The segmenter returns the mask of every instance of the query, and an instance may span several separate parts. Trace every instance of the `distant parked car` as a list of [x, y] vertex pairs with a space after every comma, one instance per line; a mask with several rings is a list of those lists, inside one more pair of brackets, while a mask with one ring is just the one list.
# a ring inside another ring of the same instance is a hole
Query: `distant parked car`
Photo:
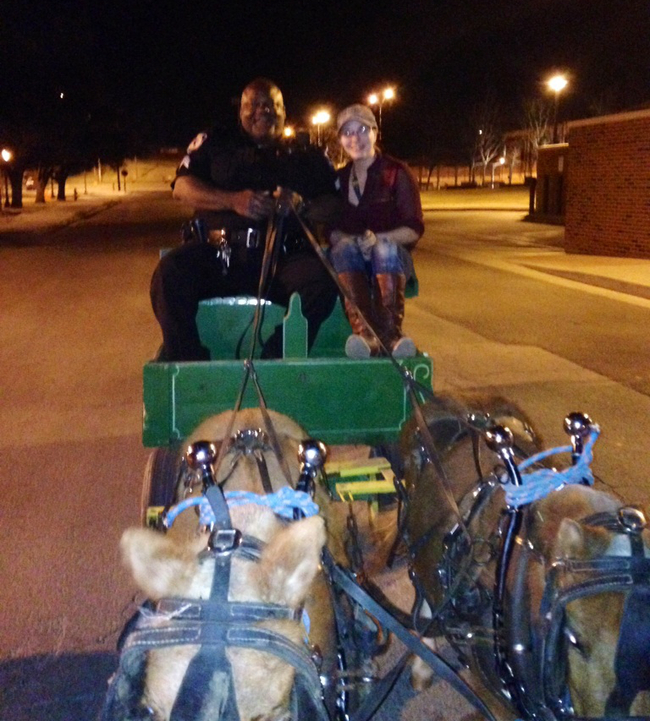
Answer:
[[35, 181], [33, 177], [29, 176], [27, 176], [25, 180], [25, 187], [28, 191], [35, 188]]

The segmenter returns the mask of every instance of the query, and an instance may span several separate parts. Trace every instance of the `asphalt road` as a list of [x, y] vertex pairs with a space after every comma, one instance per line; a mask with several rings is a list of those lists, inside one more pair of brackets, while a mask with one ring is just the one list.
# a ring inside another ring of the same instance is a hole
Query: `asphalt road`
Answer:
[[[84, 721], [93, 717], [114, 662], [113, 650], [119, 631], [139, 600], [118, 558], [117, 547], [123, 528], [137, 523], [142, 474], [148, 453], [141, 445], [141, 367], [155, 352], [161, 338], [149, 307], [148, 284], [160, 247], [177, 244], [179, 224], [188, 211], [162, 194], [136, 195], [80, 224], [17, 246], [0, 243], [0, 280], [4, 307], [0, 319], [0, 446], [0, 472], [3, 483], [0, 607], [4, 609], [0, 643], [1, 721], [36, 719]], [[517, 402], [532, 416], [550, 446], [567, 442], [561, 430], [564, 413], [584, 409], [605, 430], [597, 448], [594, 471], [608, 485], [630, 501], [647, 503], [649, 376], [646, 360], [649, 301], [631, 292], [604, 289], [548, 272], [548, 259], [556, 256], [561, 228], [520, 223], [521, 212], [427, 213], [427, 231], [415, 255], [422, 292], [408, 304], [406, 326], [421, 347], [434, 357], [437, 392], [501, 394]], [[469, 719], [471, 710], [442, 683], [422, 695], [412, 694], [404, 678], [377, 720]], [[387, 593], [405, 606], [410, 598], [402, 567], [381, 577]]]
[[[521, 214], [505, 212], [429, 213], [426, 235], [415, 253], [422, 292], [408, 307], [405, 325], [420, 346], [434, 357], [434, 387], [438, 392], [500, 394], [517, 403], [529, 414], [548, 446], [567, 443], [562, 427], [563, 416], [570, 411], [586, 411], [603, 431], [596, 447], [594, 473], [627, 500], [650, 507], [648, 427], [650, 382], [647, 286], [593, 277], [589, 256], [565, 256], [559, 249], [563, 228], [520, 222]], [[650, 285], [650, 265], [645, 261], [629, 261], [627, 274], [631, 279], [646, 278]], [[609, 266], [625, 265], [626, 260], [608, 259]]]
[[0, 642], [1, 718], [5, 721], [36, 719], [90, 720], [112, 668], [116, 636], [133, 609], [134, 588], [119, 562], [118, 543], [123, 529], [138, 522], [141, 482], [147, 451], [141, 446], [141, 369], [161, 340], [149, 306], [148, 284], [160, 247], [176, 244], [184, 209], [162, 195], [147, 195], [145, 205], [133, 197], [79, 225], [45, 236], [19, 238], [16, 246], [0, 245], [0, 279], [3, 311], [0, 320], [1, 405], [0, 468], [4, 493], [0, 531], [2, 574], [0, 593], [3, 620]]

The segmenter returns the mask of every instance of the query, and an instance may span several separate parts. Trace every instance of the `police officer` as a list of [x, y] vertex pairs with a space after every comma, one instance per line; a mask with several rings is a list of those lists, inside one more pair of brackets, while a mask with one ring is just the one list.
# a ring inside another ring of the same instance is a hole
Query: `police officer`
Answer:
[[[259, 78], [250, 83], [242, 92], [238, 130], [219, 129], [199, 134], [190, 145], [173, 184], [173, 197], [194, 207], [196, 227], [205, 230], [210, 242], [188, 242], [165, 255], [154, 272], [151, 285], [152, 306], [163, 333], [163, 346], [159, 359], [164, 361], [209, 360], [209, 351], [200, 342], [195, 319], [200, 299], [246, 294], [257, 297], [268, 222], [276, 212], [278, 192], [286, 209], [289, 201], [309, 223], [328, 223], [335, 219], [339, 207], [334, 170], [323, 154], [315, 148], [301, 147], [283, 142], [285, 111], [281, 90], [270, 80]], [[286, 306], [293, 291], [301, 296], [303, 312], [308, 321], [308, 341], [310, 347], [323, 320], [330, 314], [337, 296], [336, 286], [307, 240], [297, 217], [290, 211], [278, 224], [278, 254], [272, 277], [264, 294], [267, 299]], [[281, 356], [281, 329], [277, 329], [263, 349], [263, 357]]]

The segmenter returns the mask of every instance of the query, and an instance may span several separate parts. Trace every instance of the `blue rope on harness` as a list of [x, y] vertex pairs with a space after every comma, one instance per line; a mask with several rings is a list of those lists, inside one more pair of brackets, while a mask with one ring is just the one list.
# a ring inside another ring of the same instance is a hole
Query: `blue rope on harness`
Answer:
[[[319, 506], [313, 501], [308, 493], [296, 490], [287, 486], [272, 494], [261, 495], [250, 492], [240, 491], [225, 492], [224, 496], [230, 508], [248, 504], [264, 505], [272, 509], [275, 514], [293, 521], [294, 517], [293, 509], [297, 508], [303, 512], [303, 518], [319, 514]], [[196, 496], [184, 500], [170, 509], [163, 519], [163, 523], [166, 528], [170, 528], [178, 515], [190, 507], [199, 506], [199, 524], [209, 526], [216, 521], [208, 499], [204, 496]], [[305, 629], [305, 642], [308, 644], [311, 624], [307, 611], [303, 608], [302, 617], [302, 622]]]
[[[527, 473], [522, 473], [522, 486], [515, 486], [509, 481], [506, 486], [505, 495], [507, 504], [512, 507], [518, 507], [540, 499], [563, 486], [570, 484], [587, 483], [593, 486], [594, 480], [590, 465], [593, 459], [592, 449], [600, 433], [599, 426], [593, 426], [589, 436], [576, 463], [561, 471], [547, 468], [543, 468]], [[573, 450], [570, 444], [543, 451], [528, 458], [518, 465], [518, 470], [523, 471], [530, 466], [552, 455], [569, 452]]]
[[[268, 506], [277, 515], [292, 520], [294, 517], [293, 510], [297, 508], [307, 517], [319, 514], [319, 508], [308, 493], [296, 490], [287, 486], [272, 494], [260, 495], [251, 492], [239, 491], [231, 491], [224, 494], [229, 508], [249, 504]], [[200, 523], [207, 526], [213, 524], [215, 520], [209, 501], [203, 495], [186, 499], [170, 509], [164, 519], [165, 528], [170, 528], [178, 515], [188, 508], [199, 505]]]

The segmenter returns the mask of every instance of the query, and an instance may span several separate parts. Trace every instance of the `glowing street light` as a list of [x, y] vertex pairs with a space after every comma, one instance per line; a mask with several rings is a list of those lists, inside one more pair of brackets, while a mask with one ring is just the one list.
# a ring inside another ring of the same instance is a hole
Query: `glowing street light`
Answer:
[[291, 126], [285, 126], [283, 132], [284, 137], [288, 139], [289, 138], [293, 137], [295, 135], [295, 131], [293, 127]]
[[[8, 165], [13, 157], [13, 153], [9, 150], [5, 148], [3, 148], [0, 155], [5, 164], [4, 169], [5, 198], [5, 207], [10, 207], [9, 196], [9, 188], [8, 177], [9, 179]], [[0, 203], [1, 201], [1, 194], [0, 196]]]
[[559, 74], [550, 78], [547, 82], [547, 86], [554, 94], [554, 120], [553, 143], [558, 143], [558, 112], [559, 94], [565, 89], [568, 84], [568, 79], [563, 75]]
[[561, 92], [567, 85], [568, 81], [565, 76], [561, 75], [556, 75], [551, 78], [547, 83], [550, 89], [557, 93]]
[[380, 93], [373, 92], [368, 97], [368, 104], [371, 106], [378, 106], [378, 139], [381, 139], [382, 121], [382, 111], [384, 102], [395, 100], [395, 90], [391, 87], [387, 87]]
[[319, 110], [313, 115], [312, 120], [312, 124], [317, 127], [317, 143], [320, 147], [321, 143], [321, 126], [329, 122], [331, 118], [330, 113], [326, 110]]

